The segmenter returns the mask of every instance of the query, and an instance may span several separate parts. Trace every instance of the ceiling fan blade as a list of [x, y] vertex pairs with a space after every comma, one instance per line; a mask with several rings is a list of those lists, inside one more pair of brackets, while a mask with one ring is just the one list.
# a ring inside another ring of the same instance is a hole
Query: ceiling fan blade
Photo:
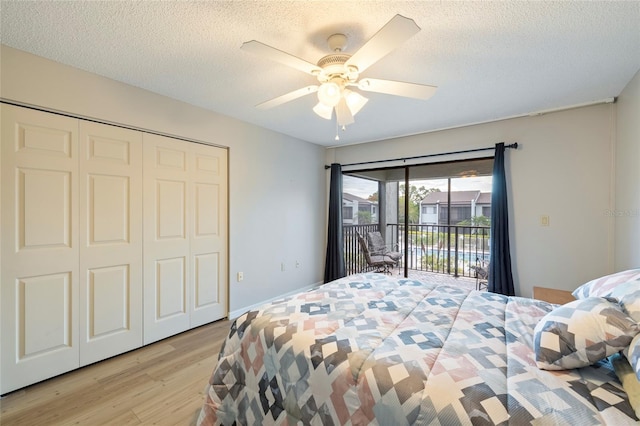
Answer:
[[421, 30], [412, 19], [396, 15], [375, 34], [356, 52], [346, 61], [345, 66], [355, 65], [360, 73], [389, 53], [405, 41]]
[[256, 105], [256, 108], [263, 109], [268, 109], [296, 99], [309, 94], [317, 92], [319, 86], [315, 85], [311, 85], [288, 93], [275, 98]]
[[262, 43], [254, 40], [243, 43], [241, 49], [291, 67], [309, 74], [313, 74], [316, 72], [320, 72], [321, 70], [318, 66], [302, 59], [280, 50]]
[[358, 81], [358, 88], [364, 91], [376, 92], [425, 100], [431, 97], [437, 89], [437, 86], [424, 85], [420, 84], [388, 80], [365, 78]]
[[354, 119], [352, 114], [348, 106], [344, 97], [342, 97], [339, 102], [335, 107], [337, 121], [339, 126], [345, 126], [354, 123]]

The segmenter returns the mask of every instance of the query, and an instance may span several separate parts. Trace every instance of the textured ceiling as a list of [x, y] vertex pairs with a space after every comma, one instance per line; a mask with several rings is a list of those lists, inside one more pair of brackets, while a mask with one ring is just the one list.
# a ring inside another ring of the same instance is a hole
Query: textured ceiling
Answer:
[[[602, 100], [617, 96], [640, 68], [640, 2], [560, 2], [336, 1], [314, 1], [9, 1], [1, 0], [0, 40], [3, 44], [311, 142], [327, 146], [370, 141], [465, 125]], [[311, 111], [316, 99], [313, 94], [266, 111], [254, 108], [256, 104], [313, 83], [315, 78], [298, 71], [240, 50], [241, 43], [255, 39], [313, 63], [328, 52], [326, 37], [339, 31], [349, 37], [346, 53], [354, 52], [397, 13], [415, 20], [422, 30], [360, 76], [428, 84], [440, 87], [431, 99], [424, 101], [368, 92], [369, 101], [346, 131], [340, 131], [340, 142], [335, 141], [336, 124], [320, 118]]]

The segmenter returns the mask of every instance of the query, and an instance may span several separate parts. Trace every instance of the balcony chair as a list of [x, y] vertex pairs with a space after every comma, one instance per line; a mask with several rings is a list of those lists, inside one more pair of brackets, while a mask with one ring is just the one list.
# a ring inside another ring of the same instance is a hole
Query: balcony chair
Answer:
[[[398, 251], [394, 251], [389, 248], [390, 246], [386, 245], [385, 241], [380, 232], [376, 231], [368, 232], [367, 237], [368, 241], [368, 245], [371, 255], [378, 256], [387, 256], [396, 261], [396, 266], [402, 257], [402, 253]], [[396, 250], [398, 250], [397, 245], [395, 246]]]
[[488, 286], [489, 268], [489, 263], [483, 260], [482, 261], [478, 258], [476, 258], [476, 265], [469, 268], [475, 271], [476, 279], [476, 290], [486, 290]]
[[[369, 250], [369, 249], [365, 240], [360, 233], [356, 232], [359, 244], [362, 252], [369, 267], [375, 268], [375, 272], [380, 272], [391, 275], [391, 269], [397, 264], [397, 260], [385, 255], [372, 255]], [[364, 271], [365, 267], [362, 271]]]

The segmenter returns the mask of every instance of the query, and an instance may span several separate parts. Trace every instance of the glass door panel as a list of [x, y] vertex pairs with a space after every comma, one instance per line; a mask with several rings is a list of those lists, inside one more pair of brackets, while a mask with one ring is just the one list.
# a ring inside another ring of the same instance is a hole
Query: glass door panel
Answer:
[[437, 275], [442, 279], [461, 276], [475, 279], [475, 267], [489, 258], [488, 245], [492, 172], [493, 158], [480, 159], [343, 172], [345, 255], [348, 273], [360, 272], [359, 268], [366, 268], [357, 240], [355, 231], [366, 237], [366, 233], [376, 231], [381, 233], [387, 249], [401, 252], [402, 256], [391, 273], [418, 279]]

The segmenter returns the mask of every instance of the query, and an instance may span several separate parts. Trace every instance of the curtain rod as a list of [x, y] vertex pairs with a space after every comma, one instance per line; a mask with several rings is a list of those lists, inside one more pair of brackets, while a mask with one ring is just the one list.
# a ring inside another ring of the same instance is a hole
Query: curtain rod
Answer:
[[[381, 163], [398, 161], [402, 161], [425, 158], [441, 156], [448, 155], [468, 153], [491, 150], [495, 150], [495, 147], [489, 147], [485, 148], [481, 148], [458, 151], [449, 152], [424, 155], [417, 156], [383, 160], [362, 162], [346, 164], [341, 165], [345, 167], [347, 166], [362, 165], [377, 163]], [[516, 142], [512, 144], [505, 145], [505, 149], [506, 148], [518, 149], [518, 143]], [[325, 169], [329, 169], [331, 166], [325, 164]]]

